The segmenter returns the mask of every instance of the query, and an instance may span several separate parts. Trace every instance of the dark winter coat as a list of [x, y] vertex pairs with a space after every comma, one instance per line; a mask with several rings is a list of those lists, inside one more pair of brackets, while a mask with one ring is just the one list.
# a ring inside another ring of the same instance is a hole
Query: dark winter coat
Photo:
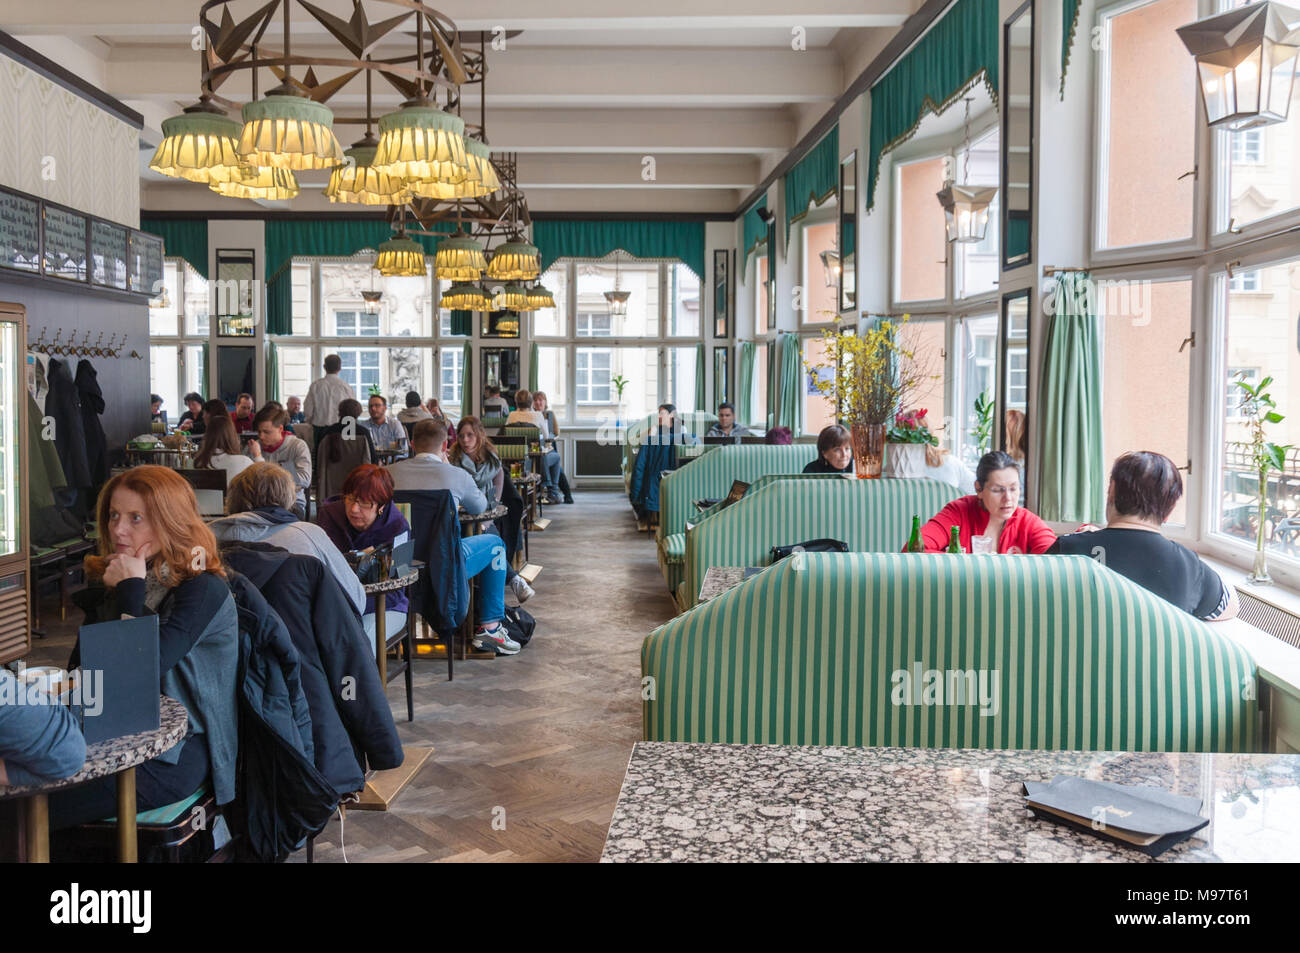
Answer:
[[54, 441], [68, 486], [79, 488], [92, 486], [92, 479], [87, 452], [83, 418], [77, 386], [65, 361], [51, 358], [48, 370], [49, 392], [46, 397], [45, 410], [47, 416], [52, 417], [55, 425]]
[[[365, 530], [359, 531], [352, 526], [347, 517], [345, 505], [341, 496], [335, 496], [326, 501], [320, 508], [316, 521], [324, 530], [340, 551], [344, 553], [392, 543], [397, 537], [410, 532], [410, 527], [401, 512], [392, 502], [380, 508], [372, 525]], [[402, 590], [386, 593], [386, 609], [390, 612], [408, 613], [409, 603], [407, 593]], [[375, 612], [375, 596], [368, 595], [364, 613], [370, 614]]]
[[92, 487], [97, 488], [107, 481], [110, 471], [108, 459], [106, 436], [100, 418], [106, 406], [97, 377], [97, 372], [90, 362], [84, 359], [79, 362], [75, 377], [75, 383], [80, 404], [82, 424], [85, 439], [87, 462]]
[[469, 592], [464, 563], [460, 550], [460, 526], [455, 499], [450, 490], [398, 490], [393, 501], [410, 504], [413, 526], [414, 558], [426, 564], [413, 590], [413, 604], [417, 612], [441, 635], [453, 634], [464, 620], [468, 609]]

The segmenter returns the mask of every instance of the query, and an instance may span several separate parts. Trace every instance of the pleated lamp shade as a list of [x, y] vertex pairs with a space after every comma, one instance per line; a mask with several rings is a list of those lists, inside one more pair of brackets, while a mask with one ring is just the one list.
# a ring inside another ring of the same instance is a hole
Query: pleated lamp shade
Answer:
[[458, 230], [455, 234], [438, 242], [435, 258], [435, 273], [437, 278], [457, 282], [478, 280], [487, 266], [483, 245], [467, 235], [464, 231]]
[[212, 180], [209, 184], [210, 189], [226, 197], [251, 199], [280, 200], [293, 199], [298, 193], [300, 188], [291, 170], [276, 168], [242, 167], [227, 181]]
[[328, 107], [301, 96], [284, 94], [284, 86], [259, 100], [245, 105], [241, 111], [244, 122], [237, 150], [247, 163], [259, 166], [295, 170], [332, 168], [343, 163], [343, 151], [333, 131], [333, 114]]
[[381, 275], [386, 276], [416, 277], [424, 275], [426, 267], [424, 249], [420, 243], [409, 238], [402, 232], [394, 237], [380, 244], [375, 266]]
[[334, 169], [324, 191], [327, 198], [332, 202], [372, 205], [402, 205], [410, 198], [409, 194], [400, 180], [379, 171], [372, 166], [378, 143], [372, 138], [361, 141], [345, 151], [343, 164]]
[[537, 247], [517, 237], [497, 247], [488, 265], [486, 273], [488, 277], [495, 280], [512, 281], [527, 281], [539, 278], [540, 272], [539, 253]]
[[182, 114], [163, 121], [162, 130], [164, 135], [150, 163], [150, 168], [164, 175], [206, 184], [214, 180], [229, 181], [243, 164], [237, 153], [237, 143], [241, 130], [240, 123], [203, 102], [185, 110]]
[[493, 300], [493, 309], [499, 311], [525, 311], [536, 310], [530, 307], [527, 292], [522, 285], [515, 283], [506, 285], [498, 291]]
[[477, 285], [465, 283], [458, 283], [450, 286], [442, 296], [439, 305], [440, 309], [471, 311], [486, 311], [491, 309], [493, 302], [490, 295]]
[[380, 135], [373, 168], [399, 178], [413, 194], [436, 198], [426, 192], [438, 184], [459, 185], [470, 176], [466, 151], [463, 120], [427, 102], [413, 102], [379, 119]]

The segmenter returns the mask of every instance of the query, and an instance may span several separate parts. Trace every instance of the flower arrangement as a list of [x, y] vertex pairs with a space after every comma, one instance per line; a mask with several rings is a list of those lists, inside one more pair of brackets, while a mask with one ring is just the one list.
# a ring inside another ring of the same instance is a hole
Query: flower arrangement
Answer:
[[922, 409], [896, 413], [894, 424], [886, 437], [888, 443], [938, 445], [938, 438], [930, 431], [926, 421], [927, 409]]
[[842, 326], [840, 317], [836, 315], [824, 336], [827, 354], [831, 356], [833, 373], [829, 375], [819, 373], [827, 364], [806, 363], [811, 387], [818, 393], [834, 401], [843, 421], [886, 426], [912, 395], [928, 387], [935, 377], [929, 370], [929, 358], [907, 327], [908, 315], [897, 321], [885, 319], [874, 326], [860, 331]]

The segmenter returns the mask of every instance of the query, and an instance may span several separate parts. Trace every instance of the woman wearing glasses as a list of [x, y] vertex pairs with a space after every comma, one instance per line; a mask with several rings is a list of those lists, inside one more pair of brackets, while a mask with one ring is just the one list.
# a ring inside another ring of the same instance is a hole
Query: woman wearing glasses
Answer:
[[1021, 483], [1019, 466], [1010, 455], [994, 450], [981, 458], [976, 471], [975, 493], [950, 502], [922, 527], [922, 537], [926, 552], [942, 552], [949, 546], [951, 527], [958, 526], [962, 551], [972, 552], [972, 536], [992, 538], [992, 551], [998, 553], [1042, 554], [1056, 542], [1056, 535], [1039, 517], [1020, 506]]

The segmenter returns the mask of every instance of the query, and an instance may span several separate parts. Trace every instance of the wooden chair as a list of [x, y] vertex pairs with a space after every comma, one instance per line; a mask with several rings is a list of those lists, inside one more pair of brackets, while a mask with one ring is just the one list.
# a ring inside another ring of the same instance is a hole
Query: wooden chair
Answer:
[[360, 434], [349, 440], [344, 439], [341, 434], [331, 433], [322, 440], [317, 455], [316, 492], [317, 500], [322, 502], [340, 493], [348, 474], [358, 466], [374, 462], [369, 439]]

